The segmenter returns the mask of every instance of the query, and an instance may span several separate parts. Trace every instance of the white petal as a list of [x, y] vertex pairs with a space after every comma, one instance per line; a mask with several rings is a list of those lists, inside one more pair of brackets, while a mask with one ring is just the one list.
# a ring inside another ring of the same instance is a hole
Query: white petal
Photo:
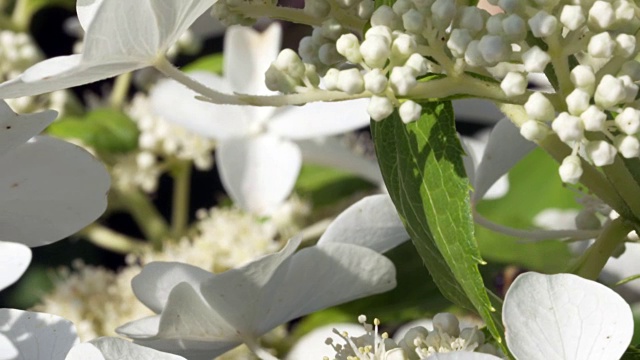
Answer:
[[477, 99], [463, 99], [453, 100], [454, 113], [457, 121], [458, 120], [474, 123], [478, 123], [490, 125], [496, 124], [500, 120], [504, 118], [504, 114], [490, 101], [482, 99]]
[[257, 329], [258, 333], [262, 334], [282, 323], [325, 308], [367, 296], [391, 290], [396, 286], [396, 272], [393, 263], [385, 257], [370, 249], [352, 244], [326, 243], [321, 245], [302, 249], [292, 257], [287, 267], [286, 275], [282, 277], [274, 276], [261, 293], [259, 305], [263, 316]]
[[317, 244], [337, 242], [353, 244], [369, 248], [379, 253], [383, 253], [410, 239], [389, 196], [385, 195], [372, 195], [364, 198], [354, 204], [337, 216], [321, 237]]
[[10, 107], [4, 101], [0, 100], [0, 158], [13, 149], [23, 144], [32, 137], [37, 135], [52, 122], [57, 117], [57, 112], [50, 110], [33, 114], [22, 115], [18, 115], [12, 111]]
[[29, 266], [32, 256], [30, 248], [18, 243], [6, 242], [0, 242], [0, 290], [1, 290], [11, 285], [20, 278]]
[[140, 330], [146, 326], [150, 330], [155, 330], [146, 324], [140, 325], [139, 322], [147, 322], [150, 326], [152, 323], [144, 319], [127, 324], [117, 329], [118, 333], [134, 338], [139, 344], [159, 350], [181, 355], [191, 360], [208, 360], [221, 354], [238, 345], [241, 341], [235, 329], [229, 325], [223, 314], [212, 310], [192, 286], [186, 283], [182, 283], [173, 288], [155, 331], [144, 334]]
[[334, 344], [342, 344], [344, 341], [333, 332], [333, 328], [341, 332], [346, 331], [352, 337], [356, 337], [366, 334], [362, 325], [350, 323], [334, 323], [336, 324], [325, 325], [314, 329], [299, 339], [287, 354], [285, 360], [298, 360], [321, 359], [325, 356], [329, 358], [335, 357], [336, 352], [331, 346], [326, 344], [325, 340], [329, 338], [333, 339]]
[[0, 84], [0, 98], [12, 98], [36, 95], [90, 83], [108, 78], [146, 66], [136, 61], [124, 61], [109, 63], [98, 63], [80, 62], [82, 55], [71, 55], [48, 59], [36, 64], [28, 69], [20, 76], [12, 80]]
[[14, 359], [18, 358], [19, 354], [18, 349], [14, 345], [9, 338], [0, 333], [0, 359], [4, 360], [7, 359]]
[[301, 167], [301, 154], [299, 149], [294, 143], [266, 134], [253, 137], [234, 138], [220, 143], [216, 153], [216, 158], [222, 182], [235, 204], [244, 209], [259, 214], [268, 214], [274, 211], [291, 193]]
[[501, 358], [488, 354], [474, 352], [458, 351], [459, 352], [441, 353], [437, 353], [430, 356], [425, 359], [429, 360], [500, 360]]
[[270, 93], [265, 84], [265, 73], [280, 51], [282, 30], [280, 23], [273, 23], [264, 32], [260, 33], [248, 27], [240, 26], [230, 26], [225, 34], [224, 45], [224, 62], [223, 67], [225, 77], [229, 82], [235, 92], [258, 95]]
[[51, 314], [31, 312], [13, 309], [0, 309], [0, 333], [10, 340], [18, 351], [20, 357], [7, 357], [0, 353], [0, 360], [16, 360], [20, 359], [39, 360], [64, 360], [66, 355], [73, 346], [79, 342], [74, 325], [70, 321]]
[[185, 0], [177, 1], [155, 0], [110, 0], [102, 3], [86, 32], [83, 53], [83, 61], [92, 62], [109, 62], [127, 60], [150, 64], [158, 56], [163, 54], [193, 22], [213, 4], [216, 0]]
[[0, 200], [0, 238], [4, 241], [20, 242], [30, 247], [44, 245], [61, 239], [76, 232], [96, 219], [103, 213], [107, 205], [106, 196], [110, 182], [108, 173], [101, 163], [84, 150], [79, 147], [58, 139], [42, 136], [33, 139], [15, 149], [0, 159]]
[[178, 284], [184, 282], [191, 284], [194, 288], [198, 288], [201, 283], [212, 276], [211, 273], [200, 268], [188, 264], [169, 262], [152, 262], [144, 267], [141, 273], [136, 276], [132, 279], [132, 285], [133, 291], [136, 296], [143, 304], [156, 313], [160, 313], [165, 306], [169, 295], [172, 289]]
[[310, 163], [336, 168], [361, 177], [375, 184], [380, 185], [383, 183], [382, 175], [378, 164], [375, 159], [369, 159], [357, 154], [346, 146], [343, 142], [333, 136], [328, 138], [301, 140], [296, 142], [301, 150], [304, 161]]
[[370, 119], [367, 110], [369, 99], [360, 99], [348, 101], [330, 103], [317, 102], [300, 106], [283, 108], [276, 114], [272, 118], [268, 125], [270, 131], [281, 136], [292, 139], [304, 139], [341, 134], [347, 132], [364, 127], [369, 125]]
[[475, 192], [473, 194], [473, 200], [477, 201], [481, 199], [489, 189], [501, 176], [505, 174], [521, 159], [536, 147], [536, 144], [525, 139], [520, 135], [519, 130], [509, 119], [505, 118], [494, 127], [483, 155], [481, 162], [477, 168], [474, 183]]
[[[253, 120], [249, 115], [246, 107], [229, 105], [217, 105], [195, 99], [196, 93], [174, 80], [165, 79], [160, 81], [152, 88], [149, 97], [153, 111], [168, 121], [181, 126], [201, 136], [219, 140], [242, 136], [248, 133], [250, 125]], [[213, 74], [206, 72], [194, 72], [189, 74], [193, 79], [213, 89], [227, 93], [233, 93], [230, 85], [223, 79]]]
[[73, 347], [67, 356], [65, 360], [184, 360], [184, 358], [179, 356], [160, 352], [149, 348], [134, 344], [126, 340], [115, 338], [102, 337], [89, 342], [80, 344]]
[[77, 0], [76, 5], [76, 11], [78, 19], [82, 27], [86, 31], [89, 26], [100, 6], [105, 0]]
[[601, 284], [570, 274], [544, 275], [531, 272], [518, 276], [506, 294], [503, 310], [503, 320], [505, 324], [507, 345], [517, 359], [576, 360], [606, 359], [618, 360], [629, 346], [633, 332], [633, 318], [629, 305], [614, 291]]

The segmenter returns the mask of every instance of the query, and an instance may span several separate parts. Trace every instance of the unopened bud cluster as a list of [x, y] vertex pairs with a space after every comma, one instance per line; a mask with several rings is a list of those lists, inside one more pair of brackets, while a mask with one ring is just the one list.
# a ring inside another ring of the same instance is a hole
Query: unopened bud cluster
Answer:
[[[412, 328], [397, 342], [390, 338], [387, 333], [379, 334], [380, 321], [375, 318], [373, 324], [368, 324], [364, 315], [360, 315], [358, 319], [367, 333], [358, 337], [350, 337], [348, 333], [338, 331], [334, 329], [334, 333], [344, 340], [346, 344], [335, 344], [332, 338], [326, 339], [326, 344], [331, 346], [337, 352], [333, 360], [357, 360], [361, 359], [376, 360], [394, 359], [411, 360], [426, 359], [430, 356], [437, 353], [460, 352], [477, 352], [489, 354], [505, 358], [503, 354], [494, 346], [485, 342], [484, 334], [476, 327], [460, 329], [460, 325], [457, 318], [453, 315], [448, 313], [439, 313], [433, 319], [433, 330], [430, 331], [421, 326]], [[326, 356], [324, 360], [330, 360]]]
[[[286, 49], [267, 72], [267, 84], [271, 90], [303, 93], [320, 89], [320, 82], [326, 90], [342, 92], [353, 98], [370, 97], [369, 114], [373, 120], [379, 121], [391, 115], [396, 108], [400, 117], [406, 123], [419, 119], [421, 112], [420, 101], [435, 98], [434, 89], [420, 84], [442, 75], [454, 80], [447, 96], [467, 94], [465, 84], [471, 73], [494, 78], [496, 82], [487, 81], [487, 87], [494, 86], [498, 92], [476, 93], [472, 95], [490, 98], [498, 102], [522, 105], [528, 118], [520, 122], [522, 136], [533, 141], [541, 141], [552, 131], [573, 150], [560, 166], [560, 174], [564, 182], [576, 183], [582, 174], [582, 162], [587, 161], [596, 166], [611, 165], [616, 157], [632, 158], [640, 156], [640, 111], [636, 100], [640, 75], [640, 64], [635, 58], [638, 53], [636, 33], [640, 27], [638, 6], [630, 0], [603, 1], [517, 0], [489, 0], [492, 4], [500, 6], [505, 12], [492, 15], [478, 7], [458, 5], [455, 0], [397, 0], [392, 7], [380, 6], [371, 15], [369, 28], [361, 35], [337, 20], [326, 21], [300, 43], [299, 55]], [[529, 75], [545, 73], [556, 90], [544, 93], [527, 90]]]

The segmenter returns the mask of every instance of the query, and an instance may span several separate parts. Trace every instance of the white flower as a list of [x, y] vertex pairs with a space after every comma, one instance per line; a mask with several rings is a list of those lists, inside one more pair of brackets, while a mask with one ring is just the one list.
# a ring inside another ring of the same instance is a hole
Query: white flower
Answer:
[[0, 237], [3, 241], [18, 242], [31, 247], [45, 245], [63, 238], [81, 229], [102, 214], [106, 207], [106, 194], [109, 187], [109, 177], [103, 165], [81, 148], [64, 141], [44, 136], [35, 136], [55, 119], [56, 112], [49, 111], [28, 115], [16, 115], [4, 102], [0, 102]]
[[203, 13], [214, 4], [216, 0], [190, 0], [172, 1], [150, 0], [78, 0], [76, 5], [79, 21], [85, 33], [83, 54], [56, 57], [41, 62], [29, 68], [19, 78], [0, 84], [0, 98], [11, 98], [30, 95], [35, 95], [89, 83], [104, 79], [152, 65], [159, 58], [175, 43], [186, 29]]
[[212, 274], [199, 268], [179, 263], [151, 263], [133, 280], [132, 285], [137, 297], [146, 305], [160, 315], [132, 322], [119, 328], [118, 332], [134, 339], [140, 344], [161, 350], [180, 354], [194, 360], [201, 359], [210, 359], [244, 342], [255, 351], [260, 351], [255, 339], [280, 324], [317, 310], [361, 297], [389, 290], [395, 286], [395, 269], [391, 261], [374, 251], [360, 246], [337, 243], [325, 244], [306, 248], [294, 253], [301, 239], [293, 238], [281, 252], [262, 257], [241, 267], [219, 274]]
[[19, 243], [5, 242], [0, 242], [0, 291], [11, 285], [20, 278], [30, 263], [32, 256], [30, 248], [25, 245]]
[[163, 353], [137, 345], [122, 339], [112, 338], [99, 338], [87, 343], [79, 344], [75, 326], [69, 320], [50, 314], [25, 311], [14, 309], [0, 309], [0, 359], [7, 360], [27, 359], [32, 360], [140, 360], [144, 359], [165, 360], [186, 360], [183, 358], [175, 355]]
[[[194, 93], [176, 82], [168, 80], [160, 82], [152, 91], [150, 97], [156, 112], [168, 120], [181, 125], [201, 135], [219, 140], [216, 158], [223, 184], [236, 204], [246, 210], [261, 214], [270, 214], [290, 194], [300, 169], [302, 158], [300, 150], [294, 141], [338, 134], [365, 126], [370, 122], [366, 110], [366, 100], [334, 103], [314, 103], [299, 107], [272, 108], [268, 107], [235, 107], [206, 103], [194, 99]], [[244, 27], [232, 27], [227, 31], [225, 39], [224, 64], [225, 74], [223, 78], [204, 72], [191, 74], [199, 81], [224, 92], [236, 92], [256, 94], [263, 94], [267, 92], [264, 82], [264, 73], [277, 55], [280, 46], [281, 28], [275, 24], [261, 34]]]

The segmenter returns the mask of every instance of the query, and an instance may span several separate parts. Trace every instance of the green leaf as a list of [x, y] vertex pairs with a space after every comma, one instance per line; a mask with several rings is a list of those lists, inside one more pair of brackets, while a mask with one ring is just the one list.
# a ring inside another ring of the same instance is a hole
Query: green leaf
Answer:
[[371, 123], [372, 135], [384, 179], [390, 195], [418, 251], [436, 284], [444, 296], [460, 306], [477, 310], [486, 323], [493, 336], [500, 342], [503, 337], [498, 314], [492, 306], [477, 265], [482, 262], [474, 234], [474, 228], [469, 197], [470, 185], [464, 169], [462, 157], [464, 153], [456, 133], [453, 110], [450, 102], [422, 103], [423, 114], [417, 122], [406, 125], [401, 121], [397, 111], [384, 121]]
[[629, 347], [622, 357], [621, 360], [640, 360], [640, 350], [637, 346], [630, 345]]
[[194, 61], [182, 67], [182, 71], [187, 72], [201, 71], [205, 71], [220, 75], [222, 74], [223, 70], [223, 56], [221, 52], [217, 54], [209, 55], [201, 57]]
[[[533, 218], [547, 208], [574, 209], [578, 207], [575, 199], [576, 193], [568, 189], [561, 181], [558, 175], [558, 164], [541, 149], [537, 148], [518, 163], [509, 173], [509, 191], [504, 197], [493, 200], [485, 200], [476, 205], [477, 211], [487, 218], [499, 224], [522, 229], [533, 229]], [[524, 242], [520, 239], [492, 231], [481, 226], [476, 226], [476, 237], [483, 257], [489, 261], [520, 265], [526, 269], [544, 272], [562, 272], [573, 257], [566, 243], [556, 240], [551, 240], [535, 242]]]
[[110, 153], [124, 153], [136, 149], [138, 140], [139, 131], [136, 124], [125, 114], [119, 111], [107, 108], [103, 108], [94, 110], [83, 117], [69, 117], [63, 118], [51, 124], [47, 130], [48, 134], [65, 139], [76, 139], [93, 148], [99, 152]]
[[304, 164], [296, 183], [295, 190], [298, 194], [308, 198], [313, 203], [314, 207], [320, 207], [334, 204], [340, 200], [350, 196], [359, 191], [364, 191], [372, 189], [373, 185], [366, 181], [349, 173], [332, 168], [323, 166], [308, 164]]

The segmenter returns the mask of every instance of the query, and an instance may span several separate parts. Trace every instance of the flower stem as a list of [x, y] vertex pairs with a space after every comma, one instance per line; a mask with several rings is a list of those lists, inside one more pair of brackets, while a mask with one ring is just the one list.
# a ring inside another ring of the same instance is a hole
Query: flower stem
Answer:
[[135, 239], [98, 224], [92, 224], [83, 229], [78, 234], [85, 237], [96, 246], [121, 254], [127, 254], [140, 251], [140, 250], [147, 245], [141, 240]]
[[147, 197], [139, 191], [135, 190], [129, 190], [125, 191], [118, 191], [117, 196], [123, 205], [129, 212], [140, 228], [146, 239], [152, 242], [154, 248], [159, 249], [162, 247], [162, 241], [169, 233], [169, 228], [166, 221]]
[[173, 188], [172, 216], [171, 221], [171, 232], [175, 239], [178, 239], [186, 231], [189, 217], [189, 201], [191, 177], [191, 163], [188, 161], [179, 161], [174, 166], [171, 172], [174, 181]]
[[598, 277], [608, 260], [620, 244], [624, 243], [627, 235], [634, 228], [626, 221], [621, 217], [612, 221], [606, 225], [600, 235], [592, 246], [588, 248], [579, 261], [579, 265], [575, 273], [584, 278], [594, 280]]
[[204, 85], [193, 79], [181, 71], [168, 61], [165, 56], [159, 56], [152, 65], [153, 66], [164, 75], [173, 79], [206, 98], [212, 102], [220, 104], [241, 105], [247, 105], [247, 103], [243, 102], [238, 96], [221, 93]]
[[116, 78], [111, 94], [110, 93], [109, 103], [112, 108], [118, 110], [122, 109], [125, 100], [130, 86], [132, 77], [132, 73], [128, 72], [120, 75]]
[[279, 360], [279, 359], [271, 354], [259, 345], [259, 344], [255, 339], [248, 337], [244, 337], [243, 340], [244, 342], [247, 346], [259, 359], [264, 360]]

